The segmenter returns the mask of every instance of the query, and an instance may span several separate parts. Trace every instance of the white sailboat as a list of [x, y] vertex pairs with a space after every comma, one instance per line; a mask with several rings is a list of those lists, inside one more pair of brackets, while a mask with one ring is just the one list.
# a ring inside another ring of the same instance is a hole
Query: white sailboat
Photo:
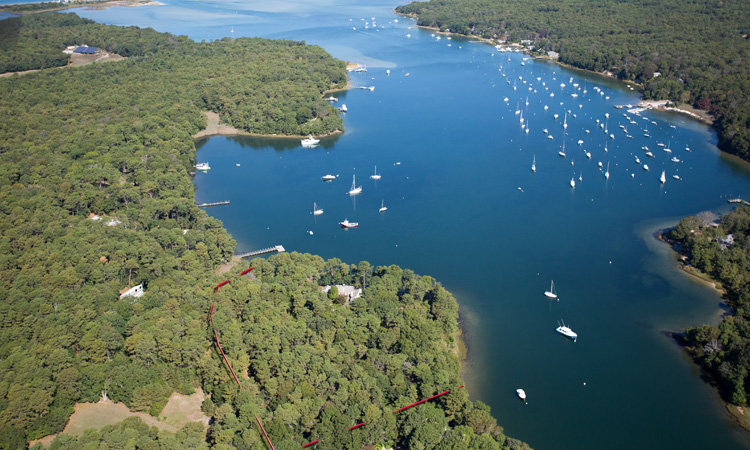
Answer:
[[381, 175], [377, 174], [377, 167], [375, 166], [374, 174], [370, 176], [371, 179], [376, 180], [377, 180], [381, 179]]
[[348, 192], [349, 195], [357, 195], [361, 193], [362, 192], [362, 188], [361, 186], [357, 187], [356, 184], [355, 179], [355, 175], [353, 175], [353, 182], [351, 188]]
[[608, 180], [610, 175], [609, 170], [609, 163], [608, 161], [607, 169], [608, 170], [606, 170], [604, 175], [607, 180]]
[[577, 334], [574, 331], [564, 324], [565, 323], [561, 320], [558, 324], [556, 331], [561, 334], [565, 336], [574, 340], [574, 342], [577, 338]]
[[582, 170], [579, 175], [579, 181], [582, 181]]
[[387, 209], [388, 208], [384, 206], [384, 200], [381, 200], [381, 209], [380, 207], [379, 212], [381, 212], [381, 213], [386, 211]]
[[322, 208], [318, 208], [316, 203], [314, 202], [313, 214], [315, 215], [319, 215], [323, 214], [324, 210]]
[[551, 281], [551, 286], [549, 291], [546, 291], [545, 290], [544, 295], [550, 298], [557, 298], [557, 295], [555, 290], [554, 283], [555, 282]]
[[532, 172], [536, 173], [535, 159], [535, 155], [534, 155], [531, 168]]
[[565, 148], [565, 134], [563, 134], [563, 138], [562, 147], [561, 151], [558, 152], [559, 155], [564, 158], [566, 157]]

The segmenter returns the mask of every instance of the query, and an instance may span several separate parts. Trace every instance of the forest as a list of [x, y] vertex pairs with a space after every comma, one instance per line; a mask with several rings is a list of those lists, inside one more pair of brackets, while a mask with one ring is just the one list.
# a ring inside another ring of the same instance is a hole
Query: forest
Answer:
[[[137, 418], [77, 436], [59, 435], [51, 449], [90, 449], [265, 448], [254, 417], [263, 421], [276, 449], [287, 450], [320, 438], [317, 449], [360, 449], [397, 443], [413, 449], [490, 449], [527, 448], [525, 444], [506, 437], [486, 405], [469, 400], [467, 389], [459, 389], [458, 302], [435, 280], [395, 266], [375, 267], [364, 261], [356, 265], [293, 252], [250, 262], [238, 261], [228, 273], [217, 275], [214, 268], [231, 260], [236, 244], [220, 223], [195, 205], [191, 172], [196, 161], [194, 134], [206, 125], [202, 111], [217, 111], [225, 122], [254, 133], [320, 134], [343, 128], [338, 112], [321, 100], [324, 90], [347, 83], [344, 65], [319, 48], [301, 42], [241, 39], [201, 43], [151, 30], [98, 25], [71, 14], [41, 14], [0, 21], [0, 36], [16, 38], [12, 44], [0, 38], [4, 63], [26, 52], [41, 56], [27, 68], [54, 67], [55, 49], [83, 42], [128, 56], [124, 61], [39, 71], [0, 79], [0, 422], [0, 449], [28, 448], [27, 441], [62, 431], [77, 402], [94, 402], [105, 396], [134, 410], [158, 415], [172, 391], [188, 394], [198, 387], [211, 395], [201, 409], [213, 419], [207, 433], [195, 423], [174, 434], [147, 427]], [[326, 296], [319, 287], [340, 282], [364, 288], [363, 296], [350, 303]], [[239, 379], [237, 384], [216, 346], [209, 316], [213, 303], [216, 333]], [[452, 393], [397, 415], [392, 410], [451, 388]], [[120, 298], [119, 290], [138, 284], [144, 285], [144, 296]], [[231, 281], [217, 292], [215, 287], [226, 279]], [[366, 425], [351, 431], [347, 428], [364, 421]]]
[[732, 311], [718, 326], [703, 325], [687, 329], [683, 339], [690, 352], [697, 361], [717, 378], [722, 397], [727, 401], [740, 406], [747, 406], [750, 392], [750, 207], [741, 206], [717, 220], [716, 216], [708, 212], [685, 218], [667, 233], [667, 238], [677, 243], [677, 248], [685, 257], [689, 269], [694, 268], [718, 282], [719, 287], [725, 291], [725, 297]]
[[750, 3], [742, 0], [708, 0], [689, 2], [677, 0], [640, 0], [632, 1], [610, 0], [560, 0], [552, 3], [541, 0], [430, 0], [397, 7], [396, 12], [416, 16], [420, 25], [467, 35], [475, 35], [490, 39], [504, 39], [510, 42], [531, 41], [534, 54], [546, 55], [548, 51], [558, 52], [560, 62], [584, 69], [602, 73], [607, 72], [620, 79], [641, 84], [645, 99], [665, 99], [690, 105], [713, 115], [721, 149], [750, 161], [750, 40]]

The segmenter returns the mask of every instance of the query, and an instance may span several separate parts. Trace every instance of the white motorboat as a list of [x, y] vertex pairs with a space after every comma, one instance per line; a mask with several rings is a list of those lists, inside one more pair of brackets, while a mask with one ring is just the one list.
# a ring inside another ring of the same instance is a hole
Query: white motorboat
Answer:
[[358, 227], [358, 223], [356, 222], [349, 222], [346, 218], [344, 221], [339, 223], [339, 225], [343, 228], [354, 228]]
[[644, 171], [649, 171], [649, 166], [646, 164], [644, 164], [643, 167]]
[[329, 174], [327, 174], [323, 176], [320, 178], [324, 181], [328, 182], [333, 180], [337, 177], [336, 176]]
[[557, 332], [565, 336], [574, 340], [574, 342], [577, 338], [577, 333], [574, 332], [574, 331], [564, 324], [565, 323], [561, 320], [558, 324], [559, 325], [556, 329]]
[[351, 188], [348, 192], [349, 195], [357, 195], [361, 193], [362, 192], [362, 188], [361, 186], [357, 187], [355, 181], [355, 177], [353, 174], [353, 182]]
[[380, 207], [379, 212], [385, 212], [388, 208], [384, 206], [384, 200], [381, 200], [381, 209]]
[[575, 188], [575, 180], [573, 176], [570, 181], [570, 186], [571, 188]]
[[208, 162], [204, 162], [206, 163], [199, 163], [194, 166], [196, 170], [203, 171], [207, 171], [211, 169], [211, 168]]
[[316, 215], [322, 215], [324, 211], [322, 208], [318, 208], [316, 203], [314, 202], [313, 214]]
[[522, 389], [517, 389], [516, 392], [518, 397], [526, 403], [526, 399], [527, 397], [525, 391]]
[[343, 112], [347, 112], [348, 110], [348, 109], [345, 104], [342, 104], [341, 108], [339, 109]]
[[663, 185], [666, 181], [665, 171], [663, 171], [660, 177], [660, 181]]
[[381, 175], [377, 174], [377, 167], [375, 166], [374, 174], [370, 176], [371, 179], [376, 180], [377, 180], [381, 179]]
[[549, 291], [545, 291], [544, 294], [546, 297], [555, 299], [557, 296], [554, 285], [554, 283], [555, 282], [551, 281], [551, 286]]
[[312, 135], [310, 135], [306, 138], [301, 140], [301, 144], [303, 147], [310, 148], [316, 146], [320, 141], [312, 137]]

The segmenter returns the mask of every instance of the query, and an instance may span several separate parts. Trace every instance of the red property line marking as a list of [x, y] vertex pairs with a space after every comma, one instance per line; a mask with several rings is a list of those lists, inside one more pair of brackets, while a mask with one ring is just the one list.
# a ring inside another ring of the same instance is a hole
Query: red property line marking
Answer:
[[262, 431], [268, 443], [271, 448], [271, 450], [275, 450], [273, 446], [260, 421], [257, 416], [255, 416], [256, 420]]
[[[450, 390], [443, 392], [422, 400], [418, 402], [412, 404], [398, 409], [392, 412], [395, 414], [396, 413], [412, 407], [428, 401], [451, 392], [451, 390]], [[459, 389], [462, 388], [466, 385], [462, 385], [455, 389]]]
[[223, 350], [219, 343], [218, 336], [215, 327], [213, 319], [213, 314], [215, 303], [213, 303], [211, 310], [210, 317], [215, 337], [216, 344], [219, 349], [233, 376], [238, 386], [240, 386], [240, 383]]
[[[423, 403], [431, 400], [451, 392], [451, 390], [448, 390], [417, 402], [407, 406], [398, 409], [393, 411], [393, 414]], [[302, 448], [308, 447], [314, 445], [320, 441], [319, 439], [303, 445], [302, 444]], [[365, 421], [358, 424], [349, 428], [351, 430], [358, 428], [365, 425]], [[459, 389], [465, 387], [465, 385], [461, 385], [454, 389]]]

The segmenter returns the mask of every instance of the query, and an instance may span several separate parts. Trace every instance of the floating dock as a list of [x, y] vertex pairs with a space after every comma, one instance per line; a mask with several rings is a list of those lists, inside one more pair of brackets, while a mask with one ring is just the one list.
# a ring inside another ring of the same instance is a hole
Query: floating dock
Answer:
[[207, 203], [202, 203], [196, 205], [199, 207], [207, 207], [214, 206], [229, 205], [230, 203], [230, 201], [226, 200], [228, 201], [211, 202]]
[[279, 245], [250, 252], [240, 253], [233, 255], [236, 257], [241, 258], [245, 258], [253, 256], [256, 256], [268, 253], [277, 252], [285, 252], [284, 246]]

